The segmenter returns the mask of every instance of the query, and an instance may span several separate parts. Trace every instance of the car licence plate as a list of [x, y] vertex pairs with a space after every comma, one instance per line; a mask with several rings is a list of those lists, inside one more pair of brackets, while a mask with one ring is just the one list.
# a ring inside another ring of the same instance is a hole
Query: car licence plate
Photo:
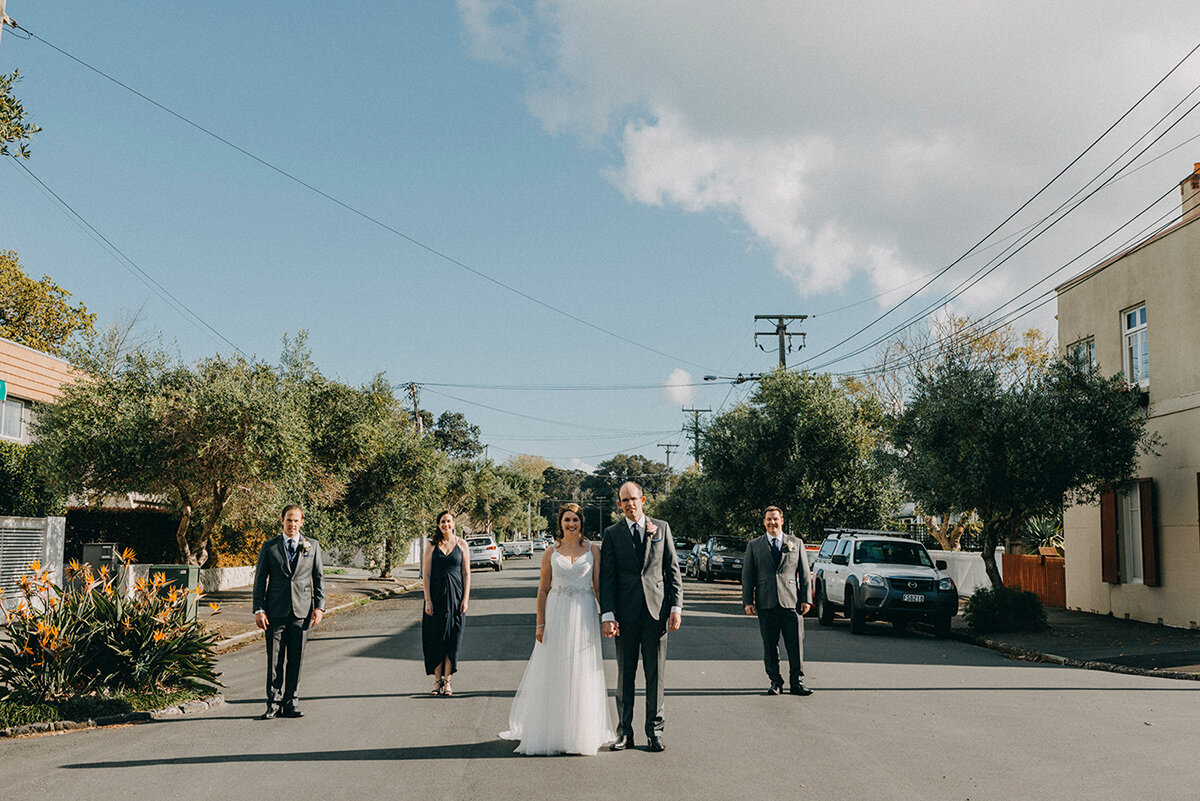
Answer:
[[925, 599], [924, 595], [920, 594], [902, 594], [902, 601], [909, 603], [923, 603]]

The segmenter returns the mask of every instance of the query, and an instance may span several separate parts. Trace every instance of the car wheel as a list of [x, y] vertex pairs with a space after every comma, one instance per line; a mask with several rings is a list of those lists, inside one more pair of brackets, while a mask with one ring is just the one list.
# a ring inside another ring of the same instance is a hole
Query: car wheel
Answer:
[[706, 569], [703, 575], [703, 580], [707, 582], [714, 582], [714, 577], [711, 568]]
[[818, 621], [821, 626], [828, 626], [832, 625], [834, 616], [834, 611], [827, 599], [823, 584], [817, 587], [817, 597], [816, 601], [817, 609]]
[[846, 594], [846, 599], [845, 608], [847, 616], [850, 620], [850, 629], [852, 634], [861, 634], [865, 632], [865, 612], [856, 604], [854, 596], [854, 592], [852, 588], [848, 588]]
[[494, 562], [493, 567], [494, 572], [498, 572], [501, 570], [501, 566], [499, 563], [495, 563]]
[[936, 618], [934, 622], [934, 632], [936, 637], [942, 639], [949, 638], [951, 630], [951, 615], [941, 615]]

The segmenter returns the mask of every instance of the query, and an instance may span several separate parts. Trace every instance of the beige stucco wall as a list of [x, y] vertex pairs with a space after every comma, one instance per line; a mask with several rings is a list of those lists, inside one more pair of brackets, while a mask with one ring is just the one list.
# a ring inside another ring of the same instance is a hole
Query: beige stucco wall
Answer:
[[1197, 474], [1200, 470], [1200, 282], [1200, 220], [1176, 228], [1079, 281], [1064, 283], [1058, 298], [1058, 334], [1062, 347], [1092, 335], [1095, 341], [1097, 363], [1104, 374], [1123, 372], [1121, 311], [1145, 302], [1147, 310], [1150, 370], [1149, 429], [1158, 431], [1164, 440], [1159, 457], [1142, 457], [1138, 476], [1154, 478], [1159, 532], [1160, 587], [1112, 584], [1101, 581], [1099, 508], [1095, 505], [1070, 508], [1064, 514], [1067, 606], [1071, 608], [1184, 627], [1200, 625], [1200, 508], [1197, 497]]

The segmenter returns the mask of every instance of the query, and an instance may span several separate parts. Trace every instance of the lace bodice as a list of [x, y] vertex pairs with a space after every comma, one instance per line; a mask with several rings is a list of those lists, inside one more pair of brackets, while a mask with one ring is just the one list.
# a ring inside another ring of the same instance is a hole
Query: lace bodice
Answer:
[[555, 550], [551, 557], [552, 576], [551, 593], [578, 594], [593, 592], [592, 581], [593, 555], [591, 550], [579, 557], [572, 563], [570, 559]]

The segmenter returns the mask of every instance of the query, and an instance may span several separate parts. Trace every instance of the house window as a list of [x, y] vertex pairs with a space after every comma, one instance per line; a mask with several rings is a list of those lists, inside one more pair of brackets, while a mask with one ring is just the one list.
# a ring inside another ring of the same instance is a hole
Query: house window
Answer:
[[2, 420], [0, 420], [0, 438], [20, 441], [23, 435], [24, 425], [24, 404], [21, 400], [6, 399], [3, 404], [2, 413]]
[[1095, 349], [1095, 342], [1094, 337], [1090, 337], [1077, 341], [1068, 347], [1068, 353], [1071, 359], [1072, 363], [1078, 365], [1081, 369], [1089, 367], [1093, 368], [1096, 366]]
[[1118, 490], [1117, 501], [1118, 513], [1117, 518], [1118, 530], [1120, 578], [1121, 583], [1141, 583], [1143, 579], [1143, 563], [1140, 494], [1138, 484]]
[[1146, 387], [1149, 383], [1149, 350], [1146, 307], [1143, 305], [1124, 312], [1122, 316], [1123, 323], [1124, 365], [1127, 383]]

